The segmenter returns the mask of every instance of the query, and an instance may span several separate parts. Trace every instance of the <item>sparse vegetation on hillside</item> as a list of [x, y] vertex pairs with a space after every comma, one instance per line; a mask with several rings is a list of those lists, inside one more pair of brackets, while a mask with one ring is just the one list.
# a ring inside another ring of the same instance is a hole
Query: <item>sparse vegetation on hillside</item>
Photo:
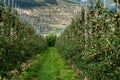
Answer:
[[36, 7], [29, 9], [24, 9], [23, 14], [24, 14], [30, 17], [31, 21], [36, 28], [42, 32], [49, 32], [53, 30], [53, 28], [63, 28], [67, 26], [71, 22], [71, 18], [72, 18], [76, 15], [77, 15], [78, 12], [80, 12], [80, 8], [79, 5], [74, 6], [68, 5], [59, 5], [57, 6], [48, 6]]

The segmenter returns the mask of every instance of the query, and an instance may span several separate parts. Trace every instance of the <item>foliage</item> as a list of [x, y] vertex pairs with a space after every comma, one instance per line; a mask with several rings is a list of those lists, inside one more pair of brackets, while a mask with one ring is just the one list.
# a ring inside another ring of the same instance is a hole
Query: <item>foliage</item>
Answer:
[[6, 8], [0, 8], [0, 13], [1, 19], [0, 23], [4, 25], [0, 25], [0, 77], [10, 79], [13, 75], [15, 71], [13, 70], [18, 70], [18, 72], [21, 72], [21, 64], [25, 62], [29, 59], [40, 53], [40, 52], [46, 48], [46, 41], [40, 34], [36, 34], [35, 29], [31, 27], [32, 26], [27, 23], [28, 22], [22, 21], [19, 17], [19, 16], [15, 10], [14, 13], [11, 13], [11, 9], [8, 7], [4, 7]]
[[119, 80], [120, 78], [120, 55], [120, 13], [114, 13], [108, 10], [103, 8], [99, 2], [99, 4], [97, 3], [95, 8], [94, 10], [91, 6], [90, 9], [86, 12], [89, 13], [85, 15], [85, 11], [87, 11], [83, 8], [80, 10], [82, 10], [81, 13], [77, 18], [73, 19], [71, 25], [66, 29], [65, 30], [63, 34], [57, 39], [56, 46], [59, 50], [60, 53], [69, 61], [76, 66], [81, 70], [82, 70], [82, 74], [88, 78], [88, 80]]
[[47, 43], [49, 47], [55, 46], [56, 40], [56, 36], [52, 34], [51, 34], [47, 36]]

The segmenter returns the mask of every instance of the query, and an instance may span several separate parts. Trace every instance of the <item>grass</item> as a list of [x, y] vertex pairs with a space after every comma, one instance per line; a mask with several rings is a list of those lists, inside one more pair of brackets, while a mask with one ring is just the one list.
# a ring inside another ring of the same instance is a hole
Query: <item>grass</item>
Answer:
[[23, 77], [19, 80], [77, 80], [76, 78], [77, 76], [72, 69], [68, 68], [68, 66], [66, 62], [57, 51], [56, 48], [52, 47], [53, 48], [50, 48], [47, 50], [42, 54], [36, 57], [37, 62], [36, 62], [30, 67], [26, 68], [23, 72]]

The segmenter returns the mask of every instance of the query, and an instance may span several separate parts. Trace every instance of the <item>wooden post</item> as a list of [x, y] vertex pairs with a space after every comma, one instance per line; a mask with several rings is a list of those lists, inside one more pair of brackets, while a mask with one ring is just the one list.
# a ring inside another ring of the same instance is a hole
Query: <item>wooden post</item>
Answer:
[[3, 36], [4, 34], [3, 23], [2, 21], [0, 24], [1, 27], [0, 36]]
[[85, 46], [86, 48], [86, 43], [88, 35], [88, 29], [87, 31], [88, 21], [87, 19], [88, 15], [87, 17], [88, 13], [88, 1], [86, 1], [85, 6], [86, 4], [85, 16], [85, 28], [86, 26], [85, 30], [85, 34], [84, 32], [85, 38]]
[[119, 7], [118, 9], [119, 5], [118, 7], [119, 3], [118, 0], [117, 1], [117, 12], [119, 12]]
[[18, 13], [20, 17], [20, 8], [18, 4], [17, 9], [18, 7]]
[[17, 3], [15, 3], [15, 9], [17, 9]]
[[20, 18], [22, 18], [22, 8], [20, 8]]
[[10, 0], [8, 0], [8, 6], [10, 6]]
[[12, 0], [12, 12], [13, 14], [14, 6], [14, 0]]
[[4, 0], [4, 8], [6, 5], [6, 0]]
[[104, 8], [106, 8], [106, 0], [104, 0]]

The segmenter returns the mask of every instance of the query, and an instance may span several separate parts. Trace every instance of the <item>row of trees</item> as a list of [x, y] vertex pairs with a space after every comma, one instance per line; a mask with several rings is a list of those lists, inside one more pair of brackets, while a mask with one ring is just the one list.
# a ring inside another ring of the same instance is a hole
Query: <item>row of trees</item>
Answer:
[[10, 80], [14, 74], [16, 69], [20, 74], [22, 68], [21, 67], [22, 64], [36, 55], [40, 53], [45, 49], [46, 49], [47, 45], [46, 43], [46, 39], [39, 34], [35, 32], [35, 29], [30, 26], [26, 21], [20, 19], [18, 14], [15, 10], [12, 14], [11, 12], [11, 8], [7, 7], [0, 7], [0, 76], [2, 79], [5, 78]]
[[82, 76], [83, 77], [87, 77], [88, 80], [119, 80], [120, 78], [120, 37], [120, 13], [115, 13], [103, 8], [102, 5], [99, 0], [98, 1], [95, 7], [91, 6], [90, 7], [86, 13], [86, 11], [84, 7], [82, 7], [81, 12], [75, 19], [73, 19], [71, 24], [67, 27], [62, 35], [58, 38], [56, 42], [56, 46], [61, 54], [72, 64], [76, 66], [79, 70], [79, 71]]

